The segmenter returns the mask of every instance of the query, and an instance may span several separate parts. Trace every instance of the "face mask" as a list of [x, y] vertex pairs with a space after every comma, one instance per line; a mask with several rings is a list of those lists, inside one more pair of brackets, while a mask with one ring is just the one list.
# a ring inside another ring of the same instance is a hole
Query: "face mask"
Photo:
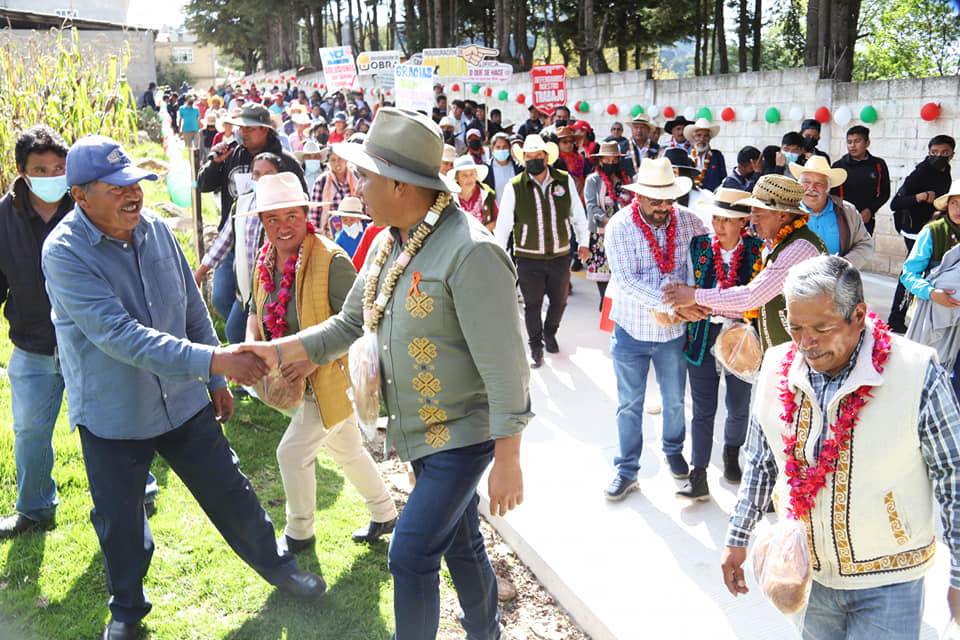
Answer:
[[798, 159], [798, 153], [784, 151], [782, 153], [788, 163], [796, 163]]
[[808, 152], [812, 152], [817, 146], [818, 140], [814, 138], [803, 138], [803, 146], [804, 150]]
[[568, 124], [568, 120], [564, 119], [560, 119], [555, 122], [555, 126], [559, 128], [560, 127], [567, 126]]
[[604, 163], [599, 166], [603, 172], [609, 176], [617, 173], [618, 169], [618, 164], [614, 163]]
[[307, 172], [311, 173], [315, 173], [319, 172], [321, 168], [321, 164], [320, 160], [316, 159], [305, 159], [305, 168]]
[[361, 223], [356, 223], [348, 225], [343, 223], [342, 229], [346, 235], [353, 239], [355, 239], [359, 236], [363, 229]]
[[329, 137], [329, 133], [318, 133], [316, 137], [317, 142], [320, 146], [324, 146], [328, 143]]
[[930, 155], [927, 160], [931, 167], [937, 170], [942, 170], [946, 168], [949, 164], [949, 158], [945, 156], [940, 156]]
[[509, 157], [510, 153], [509, 149], [497, 149], [492, 152], [493, 157], [498, 161], [502, 163], [507, 161]]
[[465, 109], [467, 110], [464, 110], [464, 116], [469, 119], [473, 119], [473, 111], [469, 109]]
[[541, 158], [534, 159], [526, 160], [525, 165], [526, 171], [531, 175], [540, 175], [546, 168], [545, 160]]
[[448, 143], [452, 141], [454, 137], [454, 131], [444, 130], [444, 140]]
[[68, 190], [66, 175], [51, 177], [27, 177], [29, 189], [41, 200], [48, 203], [58, 203], [64, 196]]
[[476, 139], [471, 139], [468, 145], [471, 150], [477, 151], [481, 149], [482, 144], [480, 140]]

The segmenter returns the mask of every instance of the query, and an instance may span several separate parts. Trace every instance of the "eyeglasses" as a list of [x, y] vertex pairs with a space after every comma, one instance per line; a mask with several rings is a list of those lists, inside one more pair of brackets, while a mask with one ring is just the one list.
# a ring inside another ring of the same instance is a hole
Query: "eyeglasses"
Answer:
[[612, 131], [623, 131], [623, 129], [621, 128], [615, 127], [610, 130]]
[[650, 199], [649, 203], [651, 207], [658, 207], [665, 204], [669, 205], [673, 205], [675, 203], [675, 199], [668, 199], [656, 200]]

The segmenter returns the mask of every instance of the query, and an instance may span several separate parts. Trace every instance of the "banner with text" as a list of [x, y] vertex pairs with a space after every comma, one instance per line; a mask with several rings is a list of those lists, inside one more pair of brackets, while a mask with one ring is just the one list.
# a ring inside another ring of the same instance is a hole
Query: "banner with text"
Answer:
[[489, 60], [485, 60], [478, 66], [470, 66], [468, 72], [469, 83], [495, 84], [507, 83], [512, 77], [513, 69], [512, 65]]
[[388, 51], [368, 51], [362, 52], [358, 55], [356, 60], [358, 73], [362, 76], [367, 75], [376, 75], [382, 73], [388, 73], [392, 74], [393, 69], [400, 63], [401, 53], [397, 50], [392, 50]]
[[395, 85], [394, 90], [396, 107], [414, 110], [421, 110], [430, 115], [435, 104], [435, 100], [433, 88], [433, 66], [401, 64], [394, 67]]
[[532, 67], [531, 73], [533, 88], [533, 99], [532, 104], [543, 114], [549, 116], [553, 115], [557, 107], [565, 104], [567, 98], [565, 85], [566, 75], [565, 65], [557, 64], [555, 65], [541, 65]]
[[349, 90], [357, 85], [357, 71], [351, 47], [347, 46], [320, 48], [321, 58], [327, 93], [339, 90]]

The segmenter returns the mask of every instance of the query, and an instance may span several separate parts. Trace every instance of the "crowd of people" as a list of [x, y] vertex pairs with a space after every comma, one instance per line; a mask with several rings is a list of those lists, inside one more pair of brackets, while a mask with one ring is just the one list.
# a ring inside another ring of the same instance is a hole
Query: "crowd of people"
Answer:
[[[496, 582], [479, 530], [477, 485], [488, 465], [491, 512], [502, 516], [524, 500], [519, 451], [522, 431], [532, 418], [529, 373], [561, 350], [559, 334], [574, 271], [598, 285], [598, 320], [613, 322], [610, 349], [618, 392], [616, 475], [602, 493], [615, 503], [639, 488], [647, 378], [651, 364], [659, 382], [663, 454], [683, 500], [709, 501], [708, 472], [720, 389], [725, 393], [722, 477], [740, 488], [721, 562], [730, 593], [744, 593], [744, 550], [757, 520], [771, 507], [807, 528], [814, 584], [801, 626], [805, 638], [857, 637], [867, 627], [888, 638], [918, 637], [922, 608], [922, 575], [932, 563], [936, 495], [951, 556], [950, 611], [960, 616], [960, 299], [960, 181], [951, 182], [954, 138], [938, 134], [890, 203], [909, 252], [887, 323], [867, 309], [859, 273], [873, 252], [874, 217], [892, 194], [888, 166], [870, 152], [870, 130], [860, 124], [846, 131], [847, 154], [833, 163], [818, 147], [820, 123], [807, 119], [775, 145], [744, 146], [730, 165], [712, 144], [722, 125], [679, 117], [661, 125], [641, 113], [603, 139], [562, 105], [548, 118], [532, 105], [524, 122], [515, 124], [471, 100], [448, 100], [438, 85], [431, 115], [365, 103], [360, 93], [313, 95], [291, 89], [159, 92], [151, 85], [143, 105], [163, 107], [186, 143], [209, 152], [196, 177], [200, 190], [219, 194], [219, 236], [192, 272], [171, 231], [144, 204], [140, 181], [157, 177], [136, 167], [118, 142], [96, 135], [68, 144], [43, 124], [20, 133], [16, 147], [18, 178], [0, 202], [0, 292], [15, 349], [9, 365], [18, 485], [17, 513], [0, 521], [0, 539], [52, 526], [57, 508], [51, 433], [66, 389], [71, 427], [79, 432], [93, 503], [92, 519], [104, 555], [112, 617], [103, 638], [133, 638], [151, 606], [142, 585], [154, 546], [148, 522], [158, 492], [148, 467], [158, 453], [184, 481], [235, 552], [268, 581], [302, 600], [317, 600], [327, 587], [319, 577], [298, 569], [294, 555], [315, 545], [316, 455], [324, 446], [367, 503], [371, 519], [352, 539], [365, 544], [392, 533], [387, 565], [394, 576], [396, 639], [434, 638], [439, 614], [438, 575], [443, 558], [456, 585], [468, 639], [501, 639]], [[292, 417], [276, 452], [286, 498], [286, 523], [279, 539], [220, 428], [234, 407], [229, 378]], [[399, 515], [360, 436], [370, 401], [386, 406], [388, 442], [416, 473], [415, 489]], [[224, 320], [228, 346], [220, 346], [198, 286], [213, 272], [212, 303]], [[756, 347], [724, 356], [725, 336], [736, 334]], [[687, 386], [692, 394], [691, 458], [685, 457]]]

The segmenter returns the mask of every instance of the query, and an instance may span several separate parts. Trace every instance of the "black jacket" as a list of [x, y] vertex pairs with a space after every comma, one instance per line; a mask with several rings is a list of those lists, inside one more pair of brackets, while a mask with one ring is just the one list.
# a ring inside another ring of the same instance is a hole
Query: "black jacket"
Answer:
[[[218, 229], [222, 228], [228, 218], [237, 195], [233, 176], [238, 173], [250, 173], [254, 155], [239, 144], [221, 164], [208, 159], [200, 168], [197, 180], [201, 192], [210, 192], [219, 190], [221, 195], [221, 215]], [[284, 151], [279, 139], [275, 136], [271, 136], [263, 152], [269, 152], [280, 156], [283, 161], [282, 171], [294, 173], [300, 180], [304, 193], [308, 191], [301, 165], [291, 153]]]
[[21, 176], [14, 181], [10, 191], [0, 199], [0, 305], [6, 302], [4, 313], [9, 323], [9, 336], [13, 344], [22, 350], [41, 355], [53, 355], [56, 344], [56, 337], [50, 315], [51, 307], [45, 288], [45, 281], [41, 268], [41, 251], [43, 242], [49, 233], [75, 205], [69, 194], [65, 195], [57, 212], [48, 223], [44, 223], [29, 202], [29, 187]]
[[935, 211], [934, 205], [930, 202], [917, 202], [916, 194], [927, 191], [933, 191], [939, 196], [948, 192], [951, 182], [951, 174], [949, 164], [944, 171], [935, 170], [925, 159], [916, 165], [914, 171], [909, 174], [891, 202], [891, 209], [894, 214], [894, 219], [897, 230], [913, 234], [919, 232], [931, 219]]
[[886, 203], [890, 196], [890, 172], [884, 160], [868, 154], [863, 160], [852, 159], [848, 153], [833, 164], [833, 168], [841, 168], [847, 171], [847, 177], [844, 183], [833, 189], [832, 193], [854, 204], [859, 211], [869, 209], [875, 217], [878, 210]]

